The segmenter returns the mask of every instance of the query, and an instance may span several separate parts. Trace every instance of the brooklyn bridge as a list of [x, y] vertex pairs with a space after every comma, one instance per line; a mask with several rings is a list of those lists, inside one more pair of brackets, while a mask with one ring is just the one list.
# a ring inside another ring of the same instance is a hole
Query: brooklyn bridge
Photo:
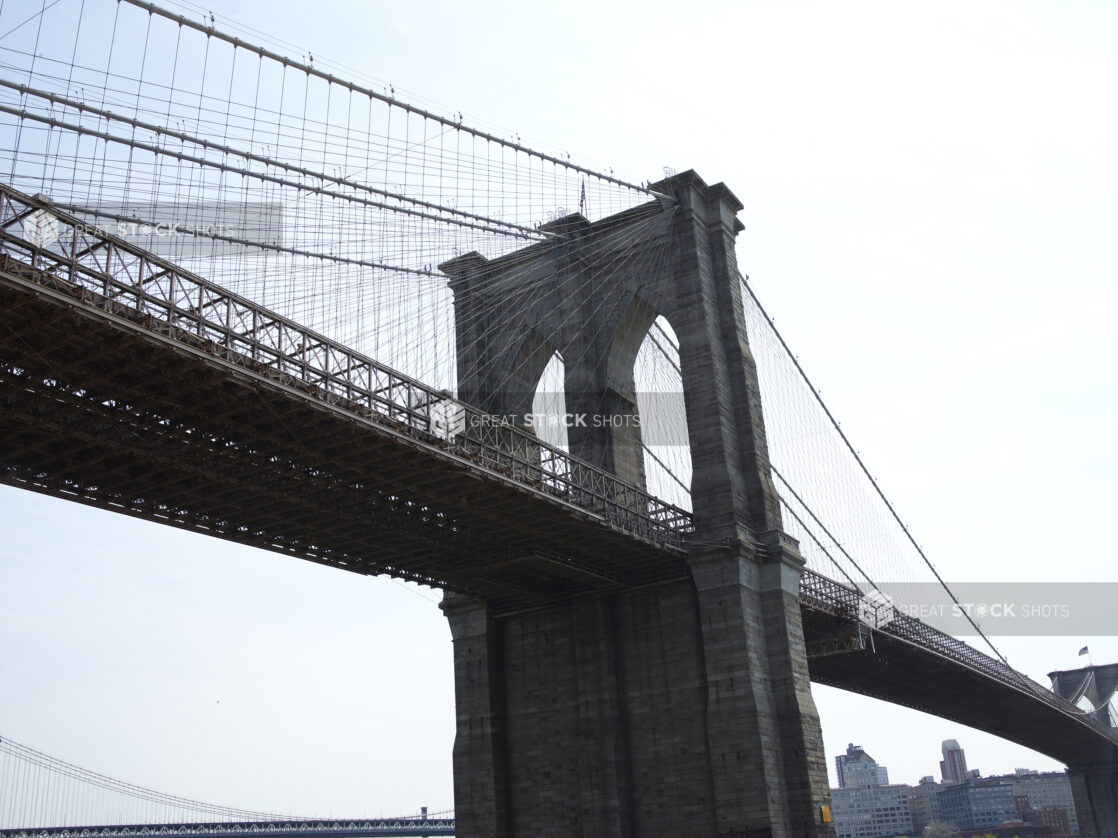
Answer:
[[456, 715], [454, 820], [358, 827], [355, 834], [832, 836], [826, 763], [811, 683], [831, 685], [962, 722], [1049, 755], [1068, 766], [1084, 836], [1118, 835], [1118, 733], [1009, 666], [993, 648], [979, 649], [889, 607], [913, 586], [936, 585], [943, 604], [957, 600], [886, 499], [764, 310], [734, 254], [742, 204], [731, 189], [689, 170], [634, 184], [406, 103], [387, 91], [362, 86], [143, 1], [122, 0], [108, 42], [100, 25], [41, 12], [53, 37], [8, 59], [0, 84], [0, 113], [13, 142], [0, 198], [0, 474], [7, 484], [361, 574], [387, 575], [441, 589], [453, 639]]

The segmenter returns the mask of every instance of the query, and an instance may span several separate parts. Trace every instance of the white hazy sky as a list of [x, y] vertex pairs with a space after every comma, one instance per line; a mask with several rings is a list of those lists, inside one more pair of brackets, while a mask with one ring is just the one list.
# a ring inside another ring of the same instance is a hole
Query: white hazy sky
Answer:
[[[638, 181], [661, 178], [663, 166], [697, 170], [708, 182], [725, 181], [745, 203], [738, 261], [893, 502], [948, 581], [1118, 582], [1112, 523], [1118, 495], [1118, 290], [1118, 107], [1118, 6], [1110, 2], [657, 2], [471, 3], [215, 0], [206, 8], [395, 85], [397, 95], [548, 150], [567, 151]], [[432, 591], [357, 576], [0, 487], [0, 733], [80, 765], [168, 792], [248, 808], [340, 816], [450, 808], [453, 711], [450, 638]], [[816, 690], [830, 765], [850, 741], [861, 744], [902, 783], [937, 773], [941, 739], [956, 738], [983, 773], [1058, 767], [1049, 759], [950, 722], [820, 687]], [[1002, 638], [1009, 661], [1043, 683], [1046, 671], [1080, 665], [1077, 649], [1089, 644], [1095, 663], [1118, 661], [1118, 638], [1103, 637]]]

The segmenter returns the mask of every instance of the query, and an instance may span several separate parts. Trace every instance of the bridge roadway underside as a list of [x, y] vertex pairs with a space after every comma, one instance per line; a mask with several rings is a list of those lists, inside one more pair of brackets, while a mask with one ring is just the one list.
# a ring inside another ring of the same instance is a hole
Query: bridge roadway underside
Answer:
[[[809, 668], [812, 681], [861, 694], [956, 721], [1028, 747], [1070, 765], [1095, 764], [1118, 766], [1118, 740], [1109, 738], [1086, 718], [1070, 716], [1026, 691], [930, 649], [880, 630], [873, 633], [873, 649], [810, 657]], [[805, 605], [802, 611], [804, 631], [808, 646], [849, 626], [849, 620], [841, 620]]]
[[211, 348], [160, 335], [120, 313], [112, 314], [24, 276], [21, 264], [0, 272], [0, 480], [6, 483], [365, 574], [387, 574], [488, 599], [497, 612], [534, 607], [556, 600], [685, 578], [682, 552], [642, 542], [591, 513], [454, 455], [436, 437], [381, 416], [368, 417], [323, 400], [301, 383], [216, 356]]

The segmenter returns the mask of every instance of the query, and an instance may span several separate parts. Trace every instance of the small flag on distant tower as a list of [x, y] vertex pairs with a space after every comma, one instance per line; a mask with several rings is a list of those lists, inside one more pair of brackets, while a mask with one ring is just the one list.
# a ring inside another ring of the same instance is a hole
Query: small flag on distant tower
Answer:
[[579, 203], [579, 211], [585, 218], [586, 214], [586, 196], [585, 181], [583, 181], [581, 187], [581, 193]]
[[1084, 656], [1082, 655], [1088, 654], [1088, 648], [1089, 647], [1085, 646], [1079, 650], [1078, 655], [1079, 656]]

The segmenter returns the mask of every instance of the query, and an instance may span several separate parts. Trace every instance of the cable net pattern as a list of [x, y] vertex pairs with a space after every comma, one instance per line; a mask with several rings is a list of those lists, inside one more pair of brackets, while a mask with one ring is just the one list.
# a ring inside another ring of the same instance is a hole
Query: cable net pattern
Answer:
[[[809, 569], [871, 595], [884, 594], [897, 604], [949, 604], [958, 602], [870, 474], [773, 324], [744, 275], [740, 277], [741, 293], [746, 322], [763, 397], [770, 462], [775, 485], [781, 500], [784, 529], [798, 540]], [[1003, 664], [1005, 659], [969, 614], [963, 614]], [[873, 606], [892, 608], [890, 600], [874, 599]]]
[[548, 236], [539, 226], [574, 211], [596, 220], [649, 200], [641, 187], [465, 126], [461, 115], [440, 116], [401, 102], [390, 85], [344, 81], [322, 60], [265, 42], [259, 34], [231, 35], [208, 14], [169, 12], [136, 0], [7, 0], [0, 9], [0, 170], [20, 192], [46, 194], [61, 208], [353, 348], [437, 387], [453, 390], [455, 384], [452, 300], [437, 265], [471, 250], [491, 259]]

